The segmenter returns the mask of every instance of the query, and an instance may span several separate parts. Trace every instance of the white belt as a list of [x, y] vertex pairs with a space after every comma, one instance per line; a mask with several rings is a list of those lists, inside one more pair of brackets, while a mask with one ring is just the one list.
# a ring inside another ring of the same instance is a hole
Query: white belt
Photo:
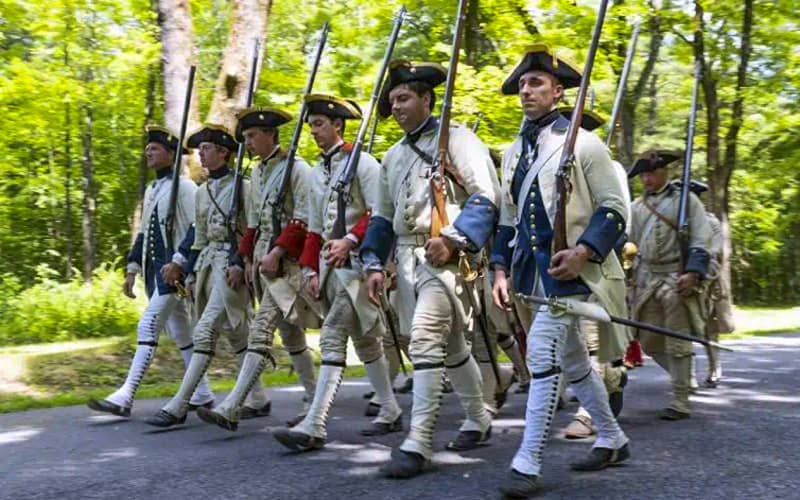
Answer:
[[224, 250], [228, 251], [232, 248], [231, 243], [228, 241], [211, 241], [206, 245], [210, 248], [216, 250]]
[[419, 247], [423, 246], [428, 239], [429, 239], [429, 235], [427, 233], [423, 234], [416, 233], [412, 234], [397, 235], [396, 244], [399, 246], [410, 246]]

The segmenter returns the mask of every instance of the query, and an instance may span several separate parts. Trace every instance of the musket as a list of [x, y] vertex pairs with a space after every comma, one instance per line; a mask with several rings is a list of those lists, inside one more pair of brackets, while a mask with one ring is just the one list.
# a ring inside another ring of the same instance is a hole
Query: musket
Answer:
[[307, 104], [304, 98], [311, 93], [329, 32], [329, 23], [325, 22], [320, 33], [311, 70], [309, 74], [301, 101], [301, 107], [287, 155], [285, 168], [278, 193], [270, 202], [272, 209], [272, 227], [273, 231], [270, 243], [270, 249], [274, 247], [275, 242], [279, 236], [282, 229], [281, 218], [283, 208], [291, 183], [291, 178], [299, 142], [307, 111]]
[[471, 128], [472, 133], [477, 133], [483, 117], [484, 116], [482, 112], [479, 112], [476, 117], [476, 119]]
[[[180, 179], [182, 167], [182, 152], [186, 134], [196, 70], [196, 65], [190, 66], [185, 97], [184, 106], [179, 135], [178, 140], [178, 146], [176, 150], [173, 164], [171, 186], [169, 202], [167, 212], [165, 219], [165, 226], [167, 253], [170, 260], [175, 251], [174, 231], [179, 191]], [[176, 295], [181, 298], [187, 297], [189, 294], [181, 281], [175, 281]]]
[[575, 156], [574, 151], [577, 138], [580, 128], [593, 65], [597, 53], [608, 2], [608, 0], [601, 0], [591, 42], [574, 107], [572, 113], [558, 169], [556, 173], [556, 184], [557, 190], [556, 211], [553, 226], [553, 254], [567, 248], [566, 231], [566, 207], [571, 189], [570, 178], [570, 173], [575, 164]]
[[684, 155], [684, 162], [682, 176], [682, 183], [678, 215], [678, 237], [680, 249], [680, 271], [682, 274], [685, 270], [689, 255], [690, 236], [690, 224], [689, 201], [692, 155], [693, 157], [693, 143], [695, 132], [696, 113], [700, 79], [702, 72], [702, 68], [699, 60], [696, 64], [689, 121], [687, 129], [686, 144]]
[[396, 16], [394, 23], [379, 71], [375, 81], [369, 103], [361, 120], [352, 149], [348, 157], [347, 162], [339, 177], [333, 186], [333, 191], [337, 192], [337, 216], [331, 232], [331, 240], [343, 238], [347, 231], [345, 218], [347, 206], [352, 200], [350, 189], [352, 182], [356, 175], [366, 132], [371, 118], [377, 105], [382, 84], [392, 56], [406, 13], [406, 6], [401, 6]]
[[368, 154], [372, 154], [376, 133], [377, 126], [379, 117], [376, 115], [372, 122], [370, 133], [370, 137], [366, 151]]
[[167, 250], [169, 257], [175, 252], [174, 239], [174, 230], [181, 172], [182, 152], [186, 134], [191, 102], [194, 80], [197, 66], [193, 65], [190, 68], [185, 96], [184, 106], [180, 130], [178, 147], [175, 154], [172, 171], [172, 181], [168, 208], [165, 220], [165, 226]]
[[[236, 228], [243, 177], [242, 172], [245, 151], [244, 140], [238, 146], [237, 154], [234, 173], [234, 189], [228, 212], [226, 216], [226, 226], [228, 230], [228, 235], [231, 246], [231, 254], [235, 255], [237, 248], [237, 232]], [[256, 39], [254, 42], [254, 47], [247, 93], [245, 99], [245, 108], [251, 107], [253, 102], [256, 89], [257, 72], [260, 49], [260, 42]]]
[[431, 237], [438, 237], [442, 228], [449, 224], [445, 203], [445, 189], [444, 174], [450, 166], [449, 143], [449, 132], [452, 109], [452, 103], [460, 49], [466, 17], [466, 8], [467, 0], [459, 0], [451, 53], [445, 87], [442, 102], [439, 125], [436, 137], [436, 153], [431, 169], [430, 183], [433, 205], [431, 214]]
[[611, 315], [599, 304], [585, 302], [567, 298], [551, 296], [547, 298], [517, 294], [518, 298], [529, 303], [549, 306], [552, 314], [568, 314], [591, 319], [598, 322], [619, 324], [645, 330], [662, 335], [682, 340], [698, 343], [709, 347], [713, 347], [728, 351], [734, 352], [735, 349], [725, 346], [717, 342], [697, 337], [652, 324]]
[[615, 129], [616, 122], [621, 105], [622, 99], [624, 95], [634, 56], [640, 29], [640, 22], [637, 20], [634, 25], [633, 31], [627, 51], [626, 57], [620, 77], [620, 79], [612, 108], [611, 116], [609, 122], [609, 128], [606, 137], [606, 146], [610, 145]]
[[393, 341], [400, 365], [403, 374], [407, 376], [407, 371], [403, 359], [402, 350], [399, 342], [399, 338], [395, 326], [395, 318], [394, 313], [383, 290], [379, 294], [381, 305], [380, 303], [380, 308], [384, 316], [384, 319]]

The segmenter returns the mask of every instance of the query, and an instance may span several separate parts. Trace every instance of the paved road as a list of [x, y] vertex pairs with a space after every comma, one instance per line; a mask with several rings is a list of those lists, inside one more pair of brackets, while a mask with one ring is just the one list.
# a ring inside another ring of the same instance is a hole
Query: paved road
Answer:
[[[297, 408], [299, 393], [293, 388], [272, 391], [274, 414], [269, 418], [244, 422], [237, 434], [206, 425], [192, 415], [184, 426], [166, 432], [147, 427], [140, 419], [157, 409], [161, 401], [139, 401], [130, 421], [94, 415], [85, 406], [0, 415], [0, 499], [33, 498], [159, 498], [380, 499], [474, 499], [497, 498], [496, 488], [517, 446], [523, 424], [524, 397], [514, 394], [495, 423], [492, 445], [466, 454], [438, 451], [432, 471], [414, 480], [401, 482], [377, 478], [376, 471], [403, 437], [398, 433], [369, 443], [354, 431], [367, 422], [361, 414], [366, 383], [358, 380], [344, 383], [333, 412], [327, 449], [312, 454], [294, 455], [285, 452], [270, 436], [271, 426], [281, 425]], [[672, 424], [657, 419], [657, 413], [667, 402], [667, 376], [651, 363], [632, 372], [621, 423], [631, 439], [633, 458], [628, 465], [598, 473], [572, 473], [568, 468], [569, 462], [586, 454], [590, 444], [565, 441], [556, 431], [545, 454], [545, 498], [725, 498], [800, 498], [800, 477], [795, 470], [800, 462], [800, 333], [732, 342], [739, 352], [725, 354], [725, 384], [715, 390], [702, 390], [694, 398], [693, 418]], [[460, 412], [455, 396], [446, 396], [435, 443], [438, 450], [454, 435]], [[574, 407], [557, 415], [555, 429], [564, 428]], [[698, 355], [701, 378], [705, 365], [704, 356]], [[402, 395], [401, 404], [408, 409], [410, 395]]]

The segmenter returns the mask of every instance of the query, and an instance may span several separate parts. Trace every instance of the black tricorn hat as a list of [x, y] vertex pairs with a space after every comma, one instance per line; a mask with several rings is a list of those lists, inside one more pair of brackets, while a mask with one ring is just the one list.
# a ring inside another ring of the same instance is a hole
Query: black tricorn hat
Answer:
[[[149, 125], [146, 127], [147, 143], [158, 143], [162, 145], [173, 152], [177, 151], [179, 144], [179, 138], [170, 130], [168, 128], [155, 125]], [[182, 148], [182, 154], [188, 154], [188, 151], [184, 148]]]
[[[709, 186], [704, 182], [692, 179], [689, 184], [690, 188], [690, 191], [694, 193], [698, 196], [705, 192], [709, 190]], [[676, 188], [680, 189], [683, 184], [681, 179], [677, 179], [671, 182]]]
[[414, 64], [406, 60], [397, 59], [390, 62], [389, 67], [388, 74], [383, 84], [378, 103], [378, 112], [381, 117], [385, 118], [391, 115], [391, 104], [389, 101], [389, 95], [392, 89], [401, 84], [417, 81], [426, 83], [433, 88], [439, 85], [445, 81], [447, 77], [447, 70], [441, 65], [437, 63], [425, 62]]
[[360, 119], [362, 115], [361, 109], [355, 101], [344, 99], [329, 95], [321, 94], [308, 94], [305, 99], [307, 106], [307, 113], [305, 119], [306, 123], [310, 114], [318, 114], [327, 116], [331, 118], [339, 118], [344, 120], [353, 119]]
[[201, 128], [190, 134], [186, 140], [186, 147], [191, 148], [197, 148], [203, 142], [209, 142], [226, 148], [231, 151], [235, 151], [238, 146], [233, 136], [225, 126], [216, 124], [204, 124]]
[[244, 138], [243, 134], [245, 130], [254, 127], [267, 127], [276, 128], [290, 121], [292, 117], [289, 113], [274, 108], [258, 106], [254, 106], [241, 110], [236, 114], [237, 122], [235, 134], [235, 139], [239, 142], [243, 142]]
[[651, 149], [640, 155], [631, 168], [628, 173], [628, 177], [631, 178], [641, 173], [651, 171], [660, 168], [664, 168], [668, 165], [682, 158], [683, 156], [683, 151], [677, 150], [669, 150]]
[[519, 93], [519, 79], [527, 72], [536, 70], [548, 73], [556, 77], [566, 90], [580, 85], [582, 72], [575, 63], [563, 57], [557, 55], [555, 50], [544, 44], [537, 44], [529, 47], [522, 59], [502, 85], [501, 90], [504, 95], [515, 95]]
[[[607, 121], [600, 113], [584, 109], [583, 116], [581, 122], [581, 127], [589, 131], [592, 131], [604, 125]], [[563, 106], [558, 108], [561, 114], [568, 119], [571, 119], [573, 108], [572, 106]]]

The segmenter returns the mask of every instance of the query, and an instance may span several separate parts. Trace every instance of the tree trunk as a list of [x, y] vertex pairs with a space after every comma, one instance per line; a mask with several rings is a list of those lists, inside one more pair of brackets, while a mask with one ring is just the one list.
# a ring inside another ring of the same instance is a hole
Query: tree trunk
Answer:
[[217, 80], [213, 99], [207, 119], [208, 122], [225, 125], [232, 130], [235, 128], [235, 113], [244, 106], [247, 91], [253, 47], [256, 40], [261, 44], [261, 52], [266, 36], [267, 24], [272, 0], [231, 0], [231, 23], [220, 71]]
[[656, 124], [657, 120], [657, 84], [658, 74], [654, 72], [652, 75], [648, 89], [648, 106], [647, 121], [644, 132], [645, 135], [654, 135], [657, 130]]
[[[82, 210], [82, 233], [84, 258], [83, 269], [83, 277], [86, 282], [91, 281], [92, 273], [96, 266], [96, 258], [97, 254], [95, 237], [96, 233], [95, 222], [96, 201], [94, 179], [93, 148], [93, 108], [91, 103], [87, 102], [82, 107], [83, 118], [81, 135], [82, 141], [82, 189], [83, 193]], [[91, 72], [89, 70], [87, 81], [91, 81]]]
[[[158, 0], [158, 23], [160, 30], [160, 37], [162, 48], [162, 69], [165, 107], [164, 112], [165, 125], [177, 134], [180, 128], [190, 65], [195, 61], [192, 23], [189, 0]], [[197, 99], [192, 99], [188, 124], [189, 131], [199, 127], [199, 115]]]
[[[74, 257], [72, 209], [71, 197], [72, 181], [71, 125], [71, 104], [68, 94], [65, 99], [64, 118], [65, 119], [64, 132], [65, 178], [64, 177], [65, 201], [65, 212], [64, 216], [66, 229], [66, 262], [65, 277], [69, 281], [72, 277]], [[64, 65], [67, 69], [70, 65], [68, 45], [65, 42], [64, 49]]]

